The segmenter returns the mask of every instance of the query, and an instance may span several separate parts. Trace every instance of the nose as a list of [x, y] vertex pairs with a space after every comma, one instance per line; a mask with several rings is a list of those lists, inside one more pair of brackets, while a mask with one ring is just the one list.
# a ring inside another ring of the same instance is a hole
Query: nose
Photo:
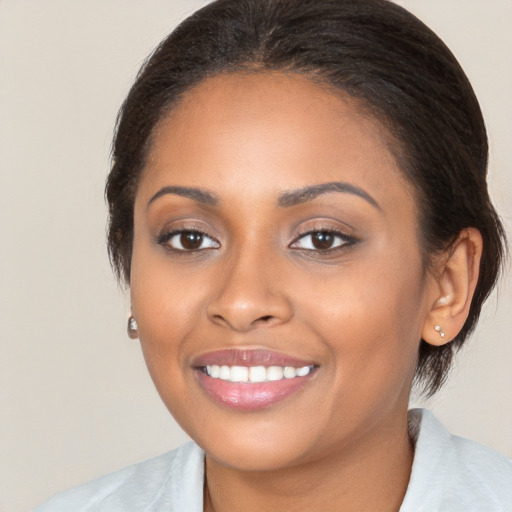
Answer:
[[253, 255], [244, 257], [240, 256], [231, 259], [217, 277], [218, 287], [213, 298], [209, 303], [207, 312], [210, 320], [216, 324], [238, 332], [246, 332], [261, 327], [271, 327], [288, 322], [293, 316], [292, 306], [285, 293], [282, 275], [277, 268], [276, 264], [269, 257], [263, 258]]

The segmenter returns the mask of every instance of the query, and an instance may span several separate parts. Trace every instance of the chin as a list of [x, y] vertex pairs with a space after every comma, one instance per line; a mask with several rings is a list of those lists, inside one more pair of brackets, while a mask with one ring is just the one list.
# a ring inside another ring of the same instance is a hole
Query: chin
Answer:
[[207, 457], [224, 466], [241, 471], [253, 472], [264, 471], [276, 471], [281, 470], [298, 465], [301, 457], [296, 454], [301, 451], [296, 447], [291, 445], [283, 446], [282, 443], [254, 443], [242, 446], [231, 443], [223, 448], [220, 446], [214, 446], [212, 450], [205, 449]]

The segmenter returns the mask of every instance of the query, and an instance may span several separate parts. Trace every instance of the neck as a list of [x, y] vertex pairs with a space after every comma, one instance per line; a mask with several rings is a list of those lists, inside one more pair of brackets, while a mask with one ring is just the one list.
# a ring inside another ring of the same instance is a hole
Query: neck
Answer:
[[222, 512], [236, 510], [240, 512], [259, 512], [263, 510], [286, 510], [290, 512], [309, 510], [320, 510], [327, 512], [346, 510], [371, 510], [377, 512], [395, 512], [399, 510], [407, 488], [413, 459], [413, 450], [407, 430], [407, 418], [405, 414], [401, 420], [386, 428], [368, 434], [349, 446], [306, 464], [272, 471], [241, 471], [218, 463], [207, 456], [204, 512]]

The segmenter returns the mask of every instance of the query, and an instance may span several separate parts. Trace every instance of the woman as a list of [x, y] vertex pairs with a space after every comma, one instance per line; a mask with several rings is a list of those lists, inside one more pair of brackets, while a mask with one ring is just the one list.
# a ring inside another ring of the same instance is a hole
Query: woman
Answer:
[[109, 247], [115, 271], [130, 287], [132, 313], [128, 326], [129, 336], [140, 339], [149, 372], [166, 406], [195, 443], [61, 495], [37, 510], [168, 510], [185, 511], [316, 510], [327, 511], [512, 510], [512, 466], [509, 460], [473, 442], [451, 437], [428, 411], [406, 412], [413, 380], [431, 395], [444, 383], [453, 356], [475, 326], [481, 307], [496, 281], [503, 251], [503, 229], [488, 197], [486, 184], [487, 138], [479, 107], [467, 78], [447, 48], [428, 28], [400, 7], [380, 0], [219, 0], [198, 11], [172, 33], [145, 64], [122, 108], [114, 141], [113, 166], [106, 186], [110, 210]]

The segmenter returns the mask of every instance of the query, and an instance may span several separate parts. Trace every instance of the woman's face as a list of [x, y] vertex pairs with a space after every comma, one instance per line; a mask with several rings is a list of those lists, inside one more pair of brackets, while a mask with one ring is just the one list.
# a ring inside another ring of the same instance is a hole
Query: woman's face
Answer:
[[336, 454], [383, 437], [405, 414], [422, 328], [433, 297], [430, 275], [424, 271], [417, 233], [417, 215], [412, 188], [405, 182], [387, 146], [384, 130], [375, 122], [359, 113], [355, 102], [301, 77], [270, 73], [264, 74], [228, 74], [208, 79], [190, 91], [157, 130], [136, 197], [134, 242], [131, 275], [131, 300], [147, 365], [163, 401], [183, 428], [217, 461], [239, 469], [278, 469]]

